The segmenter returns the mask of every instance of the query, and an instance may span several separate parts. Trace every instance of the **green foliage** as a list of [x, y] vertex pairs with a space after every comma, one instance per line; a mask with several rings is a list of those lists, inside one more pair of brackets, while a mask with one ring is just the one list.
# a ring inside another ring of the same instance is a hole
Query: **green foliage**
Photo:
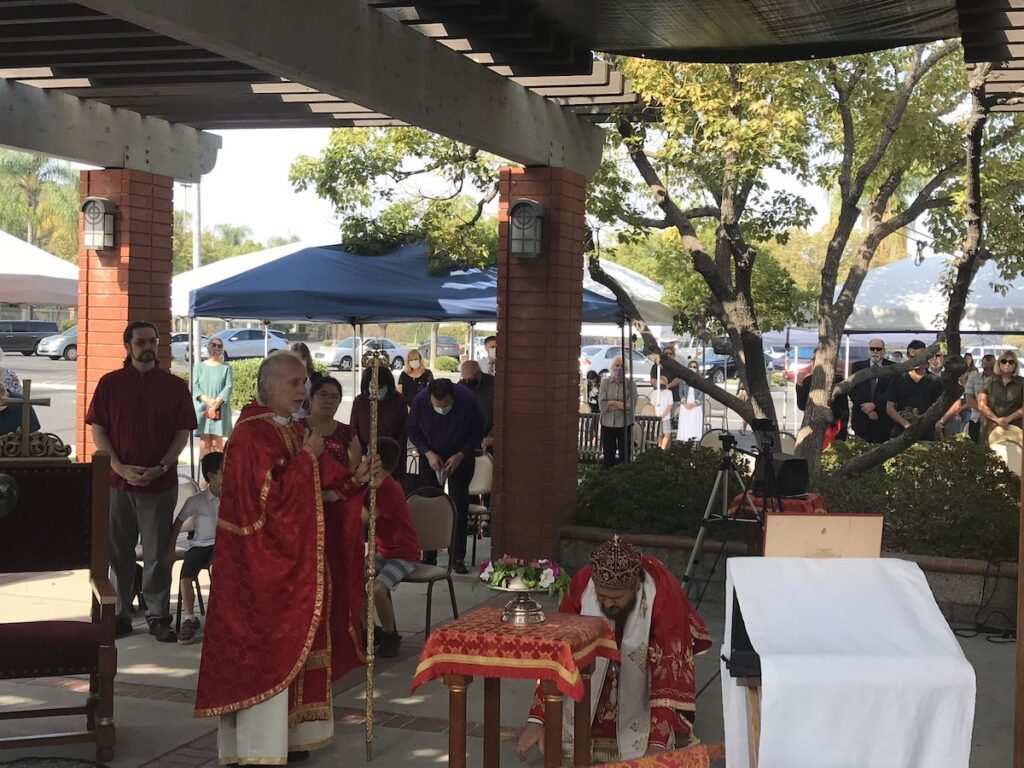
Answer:
[[459, 362], [456, 358], [448, 356], [438, 356], [434, 362], [433, 367], [435, 371], [448, 373], [457, 372], [460, 370], [460, 366]]
[[[676, 232], [653, 232], [642, 238], [626, 238], [623, 242], [603, 253], [602, 257], [632, 269], [660, 283], [666, 290], [662, 302], [677, 309], [676, 329], [681, 332], [692, 332], [706, 323], [705, 318], [712, 317], [709, 307], [710, 293], [707, 284], [695, 270], [679, 268], [688, 256]], [[758, 318], [762, 330], [778, 330], [790, 325], [801, 325], [809, 320], [813, 312], [816, 290], [800, 286], [773, 255], [774, 249], [781, 246], [772, 246], [761, 249], [752, 273], [752, 294], [759, 313]], [[711, 331], [716, 334], [721, 333], [721, 327], [712, 324]]]
[[[227, 224], [218, 224], [211, 228], [203, 230], [200, 243], [202, 264], [210, 264], [224, 259], [290, 243], [300, 239], [293, 234], [271, 237], [266, 244], [254, 240], [250, 227]], [[174, 210], [173, 251], [173, 274], [179, 274], [193, 268], [193, 227], [191, 213], [181, 210]]]
[[77, 262], [78, 244], [79, 176], [67, 163], [37, 155], [0, 149], [0, 228], [40, 248], [69, 261]]
[[871, 444], [855, 439], [835, 442], [823, 455], [820, 472], [814, 481], [815, 490], [823, 495], [830, 510], [835, 512], [880, 513], [885, 517], [883, 543], [885, 550], [953, 557], [971, 557], [989, 560], [1012, 560], [1016, 557], [1019, 526], [1019, 481], [1001, 460], [985, 448], [963, 438], [925, 445], [919, 444], [854, 479], [839, 479], [834, 476], [835, 470], [849, 459], [870, 449]]
[[[328, 145], [317, 159], [303, 155], [294, 162], [289, 177], [296, 190], [314, 189], [319, 197], [331, 201], [342, 220], [342, 241], [348, 249], [361, 253], [380, 254], [407, 243], [424, 242], [428, 245], [431, 272], [454, 266], [486, 266], [496, 261], [497, 229], [495, 218], [483, 215], [483, 208], [493, 196], [502, 161], [476, 149], [418, 128], [394, 128], [390, 129], [345, 129], [333, 131]], [[423, 190], [420, 178], [433, 188], [442, 187], [441, 192]]]
[[679, 536], [695, 536], [708, 499], [712, 491], [719, 466], [720, 452], [691, 443], [674, 442], [667, 451], [649, 450], [639, 455], [633, 463], [591, 473], [582, 482], [577, 497], [576, 524], [637, 533]]

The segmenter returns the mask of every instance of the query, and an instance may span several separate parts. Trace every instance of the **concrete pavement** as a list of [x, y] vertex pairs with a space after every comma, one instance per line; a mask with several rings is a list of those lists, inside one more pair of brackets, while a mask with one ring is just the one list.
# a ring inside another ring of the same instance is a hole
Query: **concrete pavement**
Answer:
[[[192, 706], [202, 641], [190, 646], [158, 643], [145, 633], [144, 620], [138, 618], [136, 633], [118, 641], [119, 670], [116, 682], [117, 755], [110, 768], [158, 767], [183, 768], [216, 765], [215, 721], [192, 718]], [[439, 765], [447, 763], [447, 690], [438, 680], [410, 693], [410, 684], [423, 642], [424, 587], [404, 584], [395, 594], [395, 607], [404, 640], [399, 658], [378, 660], [375, 682], [375, 734], [374, 763], [383, 766]], [[984, 636], [959, 639], [977, 674], [978, 692], [971, 768], [993, 768], [1010, 764], [1013, 709], [1014, 645], [989, 642]], [[0, 608], [4, 621], [85, 618], [89, 592], [84, 572], [0, 576]], [[336, 736], [332, 746], [314, 755], [307, 764], [313, 768], [364, 762], [365, 746], [362, 719], [365, 705], [363, 673], [356, 671], [335, 685]], [[26, 704], [55, 706], [81, 701], [84, 680], [69, 677], [0, 682], [0, 710]], [[501, 715], [503, 765], [519, 764], [514, 755], [515, 740], [529, 708], [533, 685], [523, 681], [504, 681]], [[723, 741], [720, 681], [715, 680], [698, 699], [697, 733], [705, 742]], [[477, 681], [469, 689], [469, 765], [481, 765], [482, 686]], [[500, 605], [507, 597], [477, 586], [474, 576], [455, 577], [460, 612], [489, 601]], [[76, 727], [74, 718], [0, 721], [0, 736]], [[0, 752], [0, 761], [32, 756], [71, 757], [94, 760], [94, 750], [86, 744], [41, 749]], [[711, 680], [718, 668], [718, 644], [696, 660], [698, 690]], [[721, 603], [706, 602], [700, 609], [716, 641], [721, 639], [724, 611]], [[434, 619], [437, 624], [451, 618], [450, 604], [442, 587], [435, 596]], [[541, 765], [536, 753], [528, 765]]]

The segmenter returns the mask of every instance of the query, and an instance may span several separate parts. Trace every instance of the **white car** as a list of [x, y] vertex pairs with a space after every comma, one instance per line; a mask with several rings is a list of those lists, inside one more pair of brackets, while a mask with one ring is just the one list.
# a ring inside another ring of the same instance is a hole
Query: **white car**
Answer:
[[[173, 333], [170, 338], [170, 348], [172, 360], [190, 360], [190, 351], [189, 347], [190, 341], [190, 335], [187, 333]], [[204, 352], [209, 339], [204, 335], [200, 336], [200, 348]]]
[[[353, 337], [347, 337], [330, 346], [324, 346], [314, 352], [314, 360], [342, 371], [351, 371], [354, 359], [353, 350]], [[363, 342], [357, 338], [357, 348], [361, 350], [360, 355], [368, 349], [382, 349], [388, 354], [392, 369], [397, 370], [401, 369], [404, 365], [411, 348], [386, 338], [368, 338]]]
[[[622, 354], [623, 350], [618, 345], [588, 345], [581, 348], [580, 363], [580, 377], [585, 380], [588, 372], [593, 370], [603, 377], [608, 374], [608, 370], [613, 359], [622, 356], [626, 363], [626, 376], [630, 373], [627, 358]], [[653, 365], [640, 351], [635, 349], [631, 351], [633, 356], [632, 377], [639, 386], [643, 385], [650, 386], [650, 376]]]
[[344, 371], [351, 371], [355, 357], [353, 349], [359, 349], [361, 345], [361, 338], [346, 337], [329, 346], [322, 346], [313, 352], [314, 360], [328, 366]]

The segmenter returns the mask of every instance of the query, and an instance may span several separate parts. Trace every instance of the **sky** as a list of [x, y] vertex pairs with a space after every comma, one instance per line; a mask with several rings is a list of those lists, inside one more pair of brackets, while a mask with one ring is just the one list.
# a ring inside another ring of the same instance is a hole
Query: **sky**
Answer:
[[[339, 236], [331, 205], [310, 191], [299, 193], [294, 191], [288, 179], [290, 165], [300, 154], [317, 155], [327, 145], [330, 129], [268, 129], [251, 130], [213, 131], [224, 139], [214, 168], [201, 182], [202, 223], [204, 230], [221, 223], [250, 226], [255, 240], [263, 242], [274, 236], [296, 235], [302, 240], [337, 242]], [[195, 189], [175, 184], [175, 208], [195, 213]]]

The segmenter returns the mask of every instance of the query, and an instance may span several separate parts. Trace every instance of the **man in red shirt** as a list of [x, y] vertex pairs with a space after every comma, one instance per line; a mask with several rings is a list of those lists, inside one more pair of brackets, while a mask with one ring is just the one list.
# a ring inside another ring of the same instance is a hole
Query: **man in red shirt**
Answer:
[[[385, 657], [397, 657], [401, 640], [396, 628], [390, 592], [417, 567], [422, 554], [419, 539], [411, 521], [409, 510], [403, 489], [391, 474], [397, 465], [402, 453], [401, 446], [392, 438], [380, 438], [377, 444], [384, 478], [377, 490], [377, 514], [375, 526], [376, 555], [375, 560], [374, 603], [382, 631], [380, 635], [380, 656]], [[369, 491], [366, 491], [362, 513], [364, 525], [368, 520]]]
[[150, 633], [160, 642], [176, 642], [169, 609], [171, 572], [162, 561], [170, 537], [177, 494], [176, 464], [190, 433], [196, 426], [196, 418], [187, 384], [182, 379], [158, 367], [156, 353], [159, 335], [153, 323], [135, 320], [125, 328], [123, 339], [127, 356], [121, 369], [105, 374], [98, 383], [85, 419], [97, 448], [111, 455], [110, 533], [110, 559], [119, 598], [115, 633], [120, 637], [132, 632], [131, 609], [136, 562], [135, 548], [141, 537], [144, 564], [142, 582]]

